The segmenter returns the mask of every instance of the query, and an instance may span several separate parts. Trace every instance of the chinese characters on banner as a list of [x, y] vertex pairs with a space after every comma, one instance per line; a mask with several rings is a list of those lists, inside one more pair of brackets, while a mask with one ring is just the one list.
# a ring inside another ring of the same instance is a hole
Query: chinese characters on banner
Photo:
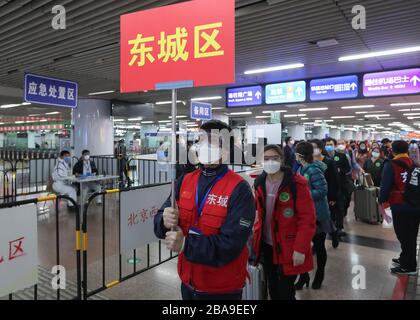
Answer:
[[38, 254], [37, 219], [36, 204], [29, 205], [10, 208], [0, 210], [0, 297], [4, 296], [31, 286], [37, 283]]
[[75, 82], [62, 80], [30, 74], [25, 74], [25, 86], [24, 97], [26, 102], [48, 105], [76, 108], [78, 99], [78, 84]]
[[202, 120], [211, 120], [212, 118], [212, 105], [208, 103], [196, 102], [192, 101], [191, 104], [191, 116], [190, 114], [191, 119]]
[[380, 96], [410, 94], [420, 93], [420, 68], [415, 69], [409, 69], [365, 74], [363, 78], [363, 95], [366, 97]]
[[121, 251], [126, 253], [131, 250], [139, 248], [149, 243], [155, 242], [158, 240], [154, 234], [154, 217], [157, 213], [170, 194], [171, 190], [171, 184], [165, 184], [147, 188], [121, 192], [121, 212], [120, 217]]
[[203, 86], [233, 83], [235, 79], [234, 75], [235, 53], [235, 5], [234, 0], [197, 0], [134, 13], [121, 16], [121, 73], [120, 80], [122, 93], [146, 90], [154, 90], [157, 84], [181, 81], [193, 81], [194, 86]]

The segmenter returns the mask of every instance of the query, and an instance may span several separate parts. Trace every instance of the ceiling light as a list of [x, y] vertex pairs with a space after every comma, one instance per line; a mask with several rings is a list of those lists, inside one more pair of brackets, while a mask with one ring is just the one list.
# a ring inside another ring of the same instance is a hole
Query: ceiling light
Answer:
[[241, 115], [250, 115], [253, 113], [251, 112], [232, 112], [234, 113], [230, 113], [228, 114], [232, 116]]
[[23, 106], [30, 105], [32, 104], [28, 102], [23, 102], [21, 105]]
[[407, 119], [411, 120], [416, 119], [420, 119], [420, 116], [414, 116], [412, 117], [407, 117]]
[[262, 111], [263, 114], [278, 113], [287, 113], [287, 110], [274, 110], [270, 111]]
[[[188, 117], [184, 115], [180, 115], [175, 117], [178, 119], [182, 118], [186, 118]], [[169, 116], [169, 119], [172, 119], [172, 116]]]
[[[168, 105], [172, 104], [172, 101], [158, 101], [160, 102], [156, 102], [155, 105]], [[177, 100], [177, 103], [183, 103], [185, 105], [186, 103], [185, 102], [181, 100]]]
[[420, 113], [405, 113], [402, 115], [407, 116], [419, 116], [420, 114]]
[[420, 105], [420, 102], [414, 102], [412, 103], [393, 103], [389, 105], [391, 106], [407, 106]]
[[366, 114], [369, 112], [367, 111], [357, 111], [359, 112], [355, 112], [355, 114]]
[[209, 96], [211, 97], [206, 97], [192, 98], [191, 101], [205, 101], [214, 100], [218, 100], [222, 99], [222, 96]]
[[87, 94], [90, 96], [96, 95], [100, 95], [112, 93], [117, 92], [114, 90], [109, 90], [111, 91], [96, 92], [91, 93]]
[[27, 115], [30, 117], [39, 116], [41, 114], [30, 114], [32, 115]]
[[340, 57], [338, 60], [341, 61], [346, 61], [363, 59], [376, 57], [392, 55], [408, 53], [416, 52], [420, 51], [420, 46], [416, 46], [414, 47], [410, 47], [397, 49], [381, 51], [371, 52], [369, 53], [352, 55]]
[[400, 112], [405, 112], [416, 111], [420, 111], [420, 108], [414, 108], [410, 109], [403, 109], [397, 110]]
[[348, 119], [355, 118], [355, 116], [332, 116], [331, 119]]
[[302, 117], [301, 120], [308, 120], [310, 119], [306, 117]]
[[141, 117], [137, 117], [139, 118], [129, 118], [128, 121], [140, 121], [144, 119]]
[[371, 115], [372, 114], [368, 115], [365, 115], [366, 118], [370, 118], [383, 117], [388, 117], [391, 115], [389, 114], [377, 114]]
[[46, 113], [46, 115], [53, 115], [61, 113], [59, 112], [48, 112], [50, 113]]
[[219, 110], [226, 109], [224, 107], [212, 107], [212, 110]]
[[152, 124], [155, 122], [153, 121], [141, 121], [142, 124]]
[[318, 108], [307, 108], [299, 109], [300, 112], [311, 111], [321, 111], [328, 110], [328, 107], [322, 107]]
[[126, 120], [122, 119], [115, 119], [112, 121], [117, 122], [122, 122]]
[[315, 120], [315, 122], [320, 122], [318, 123], [327, 122], [334, 122], [334, 120]]
[[285, 118], [294, 117], [304, 117], [307, 115], [305, 114], [287, 114], [289, 115], [284, 115]]
[[39, 122], [47, 122], [49, 120], [45, 119], [41, 119], [43, 120], [39, 120]]
[[0, 108], [3, 109], [13, 108], [16, 107], [21, 106], [21, 104], [8, 104], [4, 105], [1, 105]]
[[272, 117], [270, 116], [256, 116], [255, 118], [257, 119], [270, 118]]
[[358, 109], [373, 108], [376, 106], [374, 105], [361, 105], [357, 106], [344, 106], [340, 108], [342, 109]]
[[287, 65], [270, 67], [266, 68], [251, 70], [246, 71], [243, 73], [247, 75], [251, 74], [262, 73], [278, 71], [292, 69], [300, 68], [304, 67], [304, 64], [300, 63], [295, 63], [297, 64], [291, 64]]
[[171, 123], [171, 121], [169, 120], [162, 120], [157, 122], [161, 123]]
[[18, 124], [26, 123], [23, 121], [16, 121], [13, 123]]

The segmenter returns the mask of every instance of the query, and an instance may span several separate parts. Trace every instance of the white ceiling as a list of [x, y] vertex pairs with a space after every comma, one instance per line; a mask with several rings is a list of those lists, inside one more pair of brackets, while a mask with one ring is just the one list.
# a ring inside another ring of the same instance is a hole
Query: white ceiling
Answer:
[[[420, 66], [420, 54], [416, 53], [363, 60], [356, 62], [338, 62], [338, 57], [345, 55], [420, 45], [420, 0], [287, 0], [271, 5], [265, 0], [236, 0], [236, 83], [231, 86], [326, 76], [332, 75]], [[117, 1], [107, 0], [33, 0], [0, 0], [0, 86], [23, 89], [23, 73], [27, 71], [80, 82], [80, 95], [85, 96], [91, 92], [119, 89], [119, 15], [126, 13], [179, 2], [175, 0], [121, 0]], [[376, 104], [375, 111], [385, 110], [399, 121], [412, 124], [396, 110], [404, 108], [388, 106], [394, 102], [409, 102], [420, 101], [420, 96], [414, 96], [341, 102], [311, 103], [306, 107], [329, 106], [329, 111], [307, 113], [309, 118], [354, 114], [354, 110], [343, 111], [338, 107], [348, 104]], [[170, 92], [152, 92], [122, 95], [118, 92], [98, 97], [142, 104], [170, 99]], [[217, 107], [225, 106], [225, 86], [180, 90], [179, 99], [187, 101], [193, 97], [221, 95], [223, 99], [212, 104]], [[300, 62], [306, 65], [301, 69], [248, 76], [243, 75], [245, 70], [287, 64]], [[67, 30], [54, 31], [51, 27], [51, 8], [56, 4], [64, 5], [67, 11]], [[365, 5], [367, 14], [367, 30], [354, 30], [351, 26], [351, 8], [355, 5]], [[17, 116], [50, 111], [55, 108], [33, 109], [40, 106], [0, 109], [0, 116]], [[146, 115], [154, 120], [168, 118], [170, 106], [154, 106], [144, 110]], [[338, 45], [326, 48], [318, 48], [314, 42], [332, 37], [338, 41]], [[0, 91], [0, 104], [21, 102], [20, 96], [8, 97]], [[260, 115], [267, 107], [253, 108], [253, 117]], [[354, 124], [357, 120], [336, 120], [337, 123]], [[64, 117], [70, 117], [69, 109], [60, 109]], [[180, 113], [188, 114], [187, 107], [180, 105]]]

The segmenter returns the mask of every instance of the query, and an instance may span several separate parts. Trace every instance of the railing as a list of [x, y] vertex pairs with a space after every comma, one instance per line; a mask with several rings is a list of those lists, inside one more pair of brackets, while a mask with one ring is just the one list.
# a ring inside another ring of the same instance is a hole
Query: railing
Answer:
[[[53, 229], [48, 228], [48, 232], [54, 234], [55, 232], [54, 255], [50, 262], [57, 266], [63, 265], [66, 269], [66, 280], [68, 277], [70, 269], [65, 264], [62, 258], [61, 249], [64, 244], [61, 234], [62, 234], [61, 226], [67, 226], [67, 223], [62, 222], [68, 220], [68, 216], [62, 217], [59, 202], [61, 200], [70, 201], [73, 205], [77, 207], [77, 205], [74, 200], [66, 196], [49, 195], [51, 196], [48, 196], [25, 200], [14, 202], [0, 204], [0, 209], [6, 209], [24, 205], [44, 203], [48, 201], [53, 201], [55, 209], [55, 225]], [[76, 294], [69, 297], [66, 291], [66, 298], [74, 300], [81, 299], [82, 295], [81, 268], [80, 231], [80, 214], [79, 210], [76, 210], [74, 219], [75, 223], [74, 236], [68, 237], [74, 241], [75, 240], [74, 246], [75, 250], [75, 258], [76, 278], [74, 282], [76, 287]], [[53, 289], [50, 282], [42, 284], [42, 290], [43, 294], [47, 293], [49, 298], [54, 295], [56, 300], [60, 300], [62, 295], [58, 280], [57, 284], [59, 288]], [[39, 283], [33, 286], [33, 300], [37, 300], [39, 295]], [[9, 293], [9, 300], [14, 299], [14, 293]], [[47, 247], [43, 247], [43, 252], [48, 253], [49, 251]], [[42, 220], [38, 222], [38, 230], [42, 225]], [[27, 297], [28, 295], [27, 291], [32, 289], [26, 289], [24, 296]], [[51, 271], [51, 266], [42, 266]], [[60, 277], [59, 269], [57, 269], [56, 275]], [[42, 242], [43, 245], [47, 246], [48, 242]], [[18, 296], [21, 294], [17, 293], [15, 294]]]

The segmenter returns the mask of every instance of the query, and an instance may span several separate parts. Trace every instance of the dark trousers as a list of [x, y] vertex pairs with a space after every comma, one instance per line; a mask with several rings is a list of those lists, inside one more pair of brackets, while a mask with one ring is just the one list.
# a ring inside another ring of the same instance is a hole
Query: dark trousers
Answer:
[[263, 242], [262, 246], [263, 264], [264, 272], [268, 285], [268, 289], [270, 294], [271, 300], [295, 300], [295, 289], [294, 284], [297, 277], [296, 275], [290, 276], [286, 276], [281, 269], [281, 266], [273, 264], [273, 247]]
[[340, 193], [336, 202], [334, 206], [329, 206], [331, 214], [331, 218], [334, 223], [334, 224], [338, 230], [342, 230], [344, 227], [343, 228], [344, 212], [343, 208], [344, 206], [344, 194]]
[[185, 300], [242, 300], [242, 290], [239, 291], [234, 293], [222, 294], [212, 294], [195, 291], [194, 289], [184, 284], [181, 285], [181, 289], [182, 299]]
[[411, 271], [415, 271], [417, 267], [417, 263], [416, 259], [417, 255], [417, 238], [419, 230], [420, 217], [420, 213], [403, 211], [397, 210], [392, 210], [393, 224], [394, 228], [397, 238], [401, 245], [400, 264], [402, 268]]
[[326, 233], [321, 232], [323, 233], [317, 233], [313, 238], [313, 249], [316, 255], [317, 259], [317, 270], [323, 271], [325, 268], [327, 260], [327, 253], [325, 245], [326, 235]]

